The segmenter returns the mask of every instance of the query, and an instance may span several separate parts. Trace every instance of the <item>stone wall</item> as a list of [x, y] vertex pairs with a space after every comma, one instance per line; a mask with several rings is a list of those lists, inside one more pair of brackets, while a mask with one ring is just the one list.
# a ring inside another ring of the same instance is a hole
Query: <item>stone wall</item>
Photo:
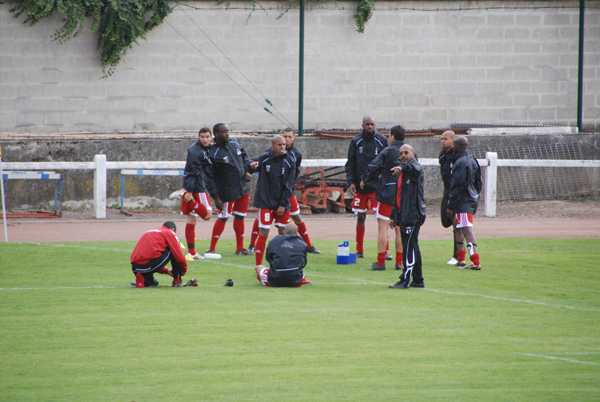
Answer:
[[[337, 6], [326, 3], [308, 3], [306, 15], [304, 129], [357, 127], [365, 114], [374, 116], [379, 127], [402, 124], [409, 129], [449, 126], [452, 122], [480, 122], [576, 125], [579, 1], [376, 1], [376, 10], [363, 35], [356, 32], [354, 17], [356, 2], [339, 0]], [[103, 80], [96, 46], [97, 34], [86, 31], [63, 45], [52, 41], [52, 33], [62, 25], [62, 16], [56, 13], [32, 27], [21, 24], [24, 18], [13, 19], [10, 2], [0, 4], [0, 132], [108, 132], [193, 130], [225, 121], [234, 130], [270, 130], [297, 125], [298, 93], [298, 10], [291, 10], [280, 18], [281, 2], [262, 0], [269, 12], [255, 12], [249, 19], [248, 2], [232, 1], [228, 10], [212, 1], [188, 1], [195, 9], [178, 5], [163, 25], [148, 34], [147, 40], [132, 47], [114, 75]], [[585, 25], [584, 126], [599, 124], [600, 100], [600, 1], [587, 1]], [[267, 106], [278, 118], [262, 110]], [[267, 97], [275, 107], [263, 102]]]

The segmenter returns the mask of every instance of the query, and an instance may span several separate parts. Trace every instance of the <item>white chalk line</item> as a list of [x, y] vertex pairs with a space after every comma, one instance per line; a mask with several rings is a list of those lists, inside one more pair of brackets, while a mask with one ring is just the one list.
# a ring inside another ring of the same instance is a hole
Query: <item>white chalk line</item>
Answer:
[[[436, 289], [426, 288], [420, 290], [464, 296], [485, 298], [490, 299], [521, 303], [531, 304], [556, 308], [562, 308], [580, 311], [600, 312], [600, 309], [590, 309], [578, 307], [554, 304], [535, 301], [476, 294], [472, 294], [460, 292], [454, 292]], [[352, 285], [367, 284], [384, 286], [388, 284], [379, 282], [361, 279], [335, 276], [315, 274], [310, 273], [309, 276], [331, 279], [336, 279], [346, 281], [353, 281], [350, 283], [346, 282], [340, 283], [333, 283], [333, 285]], [[63, 287], [41, 288], [0, 288], [0, 291], [7, 290], [39, 290], [62, 289], [71, 289], [118, 288], [120, 287], [103, 287]], [[101, 248], [70, 245], [65, 245], [53, 243], [44, 243], [47, 245], [52, 245], [58, 247], [69, 247], [105, 251], [132, 252], [129, 250], [124, 250]], [[230, 263], [218, 262], [221, 265], [238, 268], [254, 270], [254, 267]], [[24, 242], [20, 244], [41, 244], [39, 243], [26, 243]], [[194, 263], [191, 267], [197, 268]], [[201, 285], [204, 286], [214, 286], [212, 285]]]
[[531, 357], [535, 357], [553, 360], [559, 360], [574, 363], [593, 365], [600, 365], [600, 363], [582, 361], [571, 359], [564, 358], [553, 356], [542, 355], [536, 354], [522, 353], [523, 355]]
[[456, 292], [447, 291], [428, 288], [422, 289], [424, 290], [434, 292], [465, 296], [476, 297], [506, 301], [513, 302], [532, 304], [550, 307], [559, 308], [563, 308], [581, 311], [600, 312], [600, 309], [591, 309], [569, 306], [554, 304], [528, 300], [509, 298], [494, 296]]

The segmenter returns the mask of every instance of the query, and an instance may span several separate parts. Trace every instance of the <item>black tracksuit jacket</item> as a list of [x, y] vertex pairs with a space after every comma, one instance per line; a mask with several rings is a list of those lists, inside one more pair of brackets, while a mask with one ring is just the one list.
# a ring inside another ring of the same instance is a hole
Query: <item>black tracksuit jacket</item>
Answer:
[[202, 144], [199, 140], [188, 149], [187, 157], [183, 179], [183, 186], [187, 192], [194, 193], [203, 193], [207, 192], [206, 176], [207, 177], [212, 175], [212, 165], [207, 155], [206, 149], [202, 145]]
[[236, 200], [250, 193], [250, 185], [244, 181], [246, 170], [246, 166], [248, 159], [247, 155], [243, 147], [238, 142], [230, 140], [227, 144], [223, 145], [215, 144], [210, 147], [208, 152], [208, 156], [212, 165], [213, 174], [207, 178], [207, 186], [211, 196], [214, 198], [220, 198], [222, 202], [227, 202]]
[[[296, 166], [293, 157], [287, 152], [280, 156], [276, 156], [272, 149], [250, 160], [245, 164], [250, 173], [259, 172], [259, 175], [253, 205], [258, 208], [276, 210], [279, 206], [283, 206], [286, 210], [290, 210], [290, 198], [294, 191]], [[256, 161], [260, 162], [257, 169], [252, 169], [249, 164]]]
[[409, 227], [417, 225], [421, 225], [425, 222], [426, 214], [426, 207], [424, 199], [424, 174], [422, 165], [414, 158], [407, 163], [400, 163], [399, 165], [402, 169], [401, 202], [400, 206], [394, 201], [394, 207], [389, 217], [398, 225], [402, 227]]
[[300, 236], [295, 235], [291, 232], [288, 232], [283, 235], [279, 235], [270, 240], [265, 253], [266, 260], [269, 262], [270, 268], [267, 278], [269, 284], [273, 287], [297, 287], [301, 283], [303, 276], [303, 269], [307, 263], [307, 245]]
[[398, 176], [393, 176], [391, 168], [400, 165], [399, 154], [399, 148], [406, 143], [402, 141], [395, 141], [387, 147], [382, 150], [379, 154], [368, 166], [365, 174], [362, 179], [365, 183], [365, 188], [368, 182], [378, 181], [378, 177], [381, 173], [380, 190], [376, 194], [375, 200], [387, 204], [393, 204], [396, 196], [397, 188], [397, 182]]
[[360, 181], [365, 174], [368, 166], [382, 150], [388, 146], [388, 141], [384, 136], [376, 132], [372, 137], [366, 137], [362, 131], [350, 141], [348, 152], [348, 159], [345, 165], [345, 169], [348, 185], [354, 184], [357, 193], [374, 193], [378, 191], [380, 186], [378, 182], [365, 183], [365, 189], [360, 189]]
[[455, 155], [455, 160], [453, 164], [448, 199], [448, 209], [453, 210], [454, 213], [466, 213], [475, 214], [477, 210], [480, 196], [476, 189], [476, 185], [475, 181], [480, 173], [480, 167], [476, 160], [468, 150], [464, 150]]

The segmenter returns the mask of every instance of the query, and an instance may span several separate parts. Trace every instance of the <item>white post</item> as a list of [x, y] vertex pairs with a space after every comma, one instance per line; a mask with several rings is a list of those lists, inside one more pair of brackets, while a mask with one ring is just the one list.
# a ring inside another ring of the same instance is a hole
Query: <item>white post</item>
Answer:
[[485, 172], [485, 186], [484, 201], [485, 205], [484, 210], [484, 216], [489, 217], [496, 217], [497, 187], [497, 153], [493, 152], [486, 152], [486, 158], [488, 161], [488, 165]]
[[95, 155], [94, 160], [95, 164], [94, 179], [94, 206], [95, 214], [97, 219], [102, 219], [106, 218], [106, 207], [107, 185], [107, 176], [106, 155]]
[[1, 150], [0, 151], [0, 184], [2, 203], [3, 225], [5, 242], [8, 242], [7, 223], [6, 210], [5, 205], [4, 182], [2, 171], [2, 167]]

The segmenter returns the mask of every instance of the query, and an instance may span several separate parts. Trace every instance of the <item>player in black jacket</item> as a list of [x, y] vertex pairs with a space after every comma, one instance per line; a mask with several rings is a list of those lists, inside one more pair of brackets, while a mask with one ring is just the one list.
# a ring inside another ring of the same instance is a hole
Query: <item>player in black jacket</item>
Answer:
[[367, 183], [364, 188], [360, 188], [359, 184], [366, 171], [368, 165], [388, 144], [387, 139], [382, 135], [376, 132], [374, 119], [370, 116], [364, 116], [362, 126], [363, 131], [352, 139], [349, 146], [347, 163], [345, 165], [345, 170], [350, 192], [354, 195], [352, 206], [352, 210], [357, 213], [356, 242], [356, 254], [357, 258], [364, 258], [364, 253], [363, 242], [364, 238], [366, 213], [368, 206], [368, 200], [371, 200], [371, 205], [376, 204], [375, 197], [378, 188], [378, 184], [374, 185]]
[[187, 221], [185, 231], [185, 235], [188, 248], [188, 257], [197, 260], [205, 258], [195, 251], [195, 228], [198, 216], [204, 220], [210, 220], [212, 217], [212, 209], [206, 186], [206, 177], [212, 176], [212, 167], [207, 155], [207, 151], [211, 142], [212, 136], [209, 128], [204, 127], [200, 129], [198, 136], [199, 140], [189, 148], [184, 173], [182, 189], [174, 192], [168, 197], [172, 199], [181, 199], [181, 213], [187, 216]]
[[420, 229], [426, 218], [426, 208], [424, 198], [424, 179], [423, 166], [417, 161], [413, 148], [407, 144], [400, 147], [400, 166], [393, 169], [399, 175], [398, 180], [399, 186], [393, 211], [390, 216], [390, 226], [396, 229], [400, 228], [404, 251], [404, 268], [399, 282], [388, 287], [399, 289], [405, 289], [411, 287], [425, 288], [422, 273], [422, 262], [418, 239]]
[[290, 207], [290, 198], [294, 191], [295, 177], [295, 160], [286, 151], [285, 141], [282, 136], [278, 135], [272, 138], [272, 149], [250, 160], [247, 165], [248, 172], [259, 172], [253, 205], [259, 209], [259, 235], [256, 243], [255, 258], [257, 266], [262, 264], [265, 247], [271, 224], [274, 222], [282, 235], [283, 229], [290, 221], [289, 211]]
[[[307, 228], [300, 215], [300, 208], [296, 196], [292, 195], [290, 198], [290, 212], [291, 218], [297, 226], [300, 235], [307, 245], [308, 247], [307, 253], [322, 254], [311, 243]], [[286, 143], [286, 152], [295, 159], [296, 166], [295, 179], [294, 186], [297, 182], [300, 174], [300, 167], [302, 159], [302, 155], [298, 149], [293, 145], [295, 138], [294, 128], [289, 127], [284, 129], [282, 135]], [[258, 218], [256, 218], [252, 230], [250, 245], [248, 248], [249, 251], [255, 251], [255, 244], [259, 233]]]
[[[441, 141], [442, 150], [440, 151], [439, 158], [440, 172], [444, 186], [442, 202], [441, 203], [441, 222], [443, 227], [446, 228], [453, 226], [453, 221], [452, 217], [448, 217], [446, 213], [447, 207], [449, 190], [450, 186], [452, 165], [454, 161], [454, 156], [453, 146], [455, 135], [454, 131], [449, 130], [442, 132]], [[458, 262], [457, 258], [456, 229], [453, 227], [454, 249], [452, 258], [446, 263], [449, 265], [454, 265]]]
[[252, 255], [244, 247], [244, 234], [245, 230], [244, 219], [246, 215], [249, 201], [250, 187], [248, 183], [251, 179], [251, 175], [247, 173], [246, 166], [248, 159], [244, 148], [236, 141], [230, 141], [228, 127], [222, 123], [217, 123], [213, 129], [216, 143], [209, 148], [208, 155], [213, 167], [213, 176], [208, 178], [210, 195], [214, 198], [216, 208], [220, 211], [218, 219], [213, 228], [211, 243], [207, 253], [214, 253], [219, 239], [231, 214], [235, 215], [233, 226], [236, 237], [236, 255]]
[[313, 283], [305, 279], [303, 269], [307, 263], [307, 245], [298, 234], [298, 227], [293, 223], [289, 223], [285, 228], [285, 234], [276, 236], [270, 241], [266, 251], [266, 258], [271, 268], [269, 269], [262, 265], [257, 265], [256, 270], [256, 276], [259, 281], [265, 285], [272, 287], [298, 287], [311, 284]]
[[[369, 182], [380, 181], [379, 189], [376, 193], [375, 199], [378, 203], [376, 217], [378, 225], [378, 239], [377, 237], [378, 251], [377, 260], [368, 270], [385, 270], [385, 259], [393, 259], [387, 250], [389, 247], [388, 232], [389, 226], [389, 216], [392, 210], [397, 190], [397, 185], [398, 177], [393, 175], [392, 168], [400, 164], [399, 155], [400, 146], [404, 145], [405, 130], [401, 125], [393, 126], [390, 132], [390, 140], [394, 140], [388, 147], [383, 149], [379, 155], [369, 164], [360, 184], [361, 189]], [[396, 255], [395, 266], [397, 270], [401, 269], [403, 257], [402, 252], [402, 242], [400, 236], [397, 236], [395, 241]]]
[[[456, 229], [456, 240], [458, 248], [458, 261], [456, 265], [462, 269], [481, 270], [475, 235], [473, 231], [473, 217], [478, 207], [481, 188], [481, 170], [477, 161], [468, 150], [468, 140], [464, 137], [457, 137], [454, 141], [455, 162], [453, 162], [447, 209], [447, 216], [453, 218]], [[464, 242], [466, 240], [471, 262], [470, 266], [465, 264], [466, 252]]]

